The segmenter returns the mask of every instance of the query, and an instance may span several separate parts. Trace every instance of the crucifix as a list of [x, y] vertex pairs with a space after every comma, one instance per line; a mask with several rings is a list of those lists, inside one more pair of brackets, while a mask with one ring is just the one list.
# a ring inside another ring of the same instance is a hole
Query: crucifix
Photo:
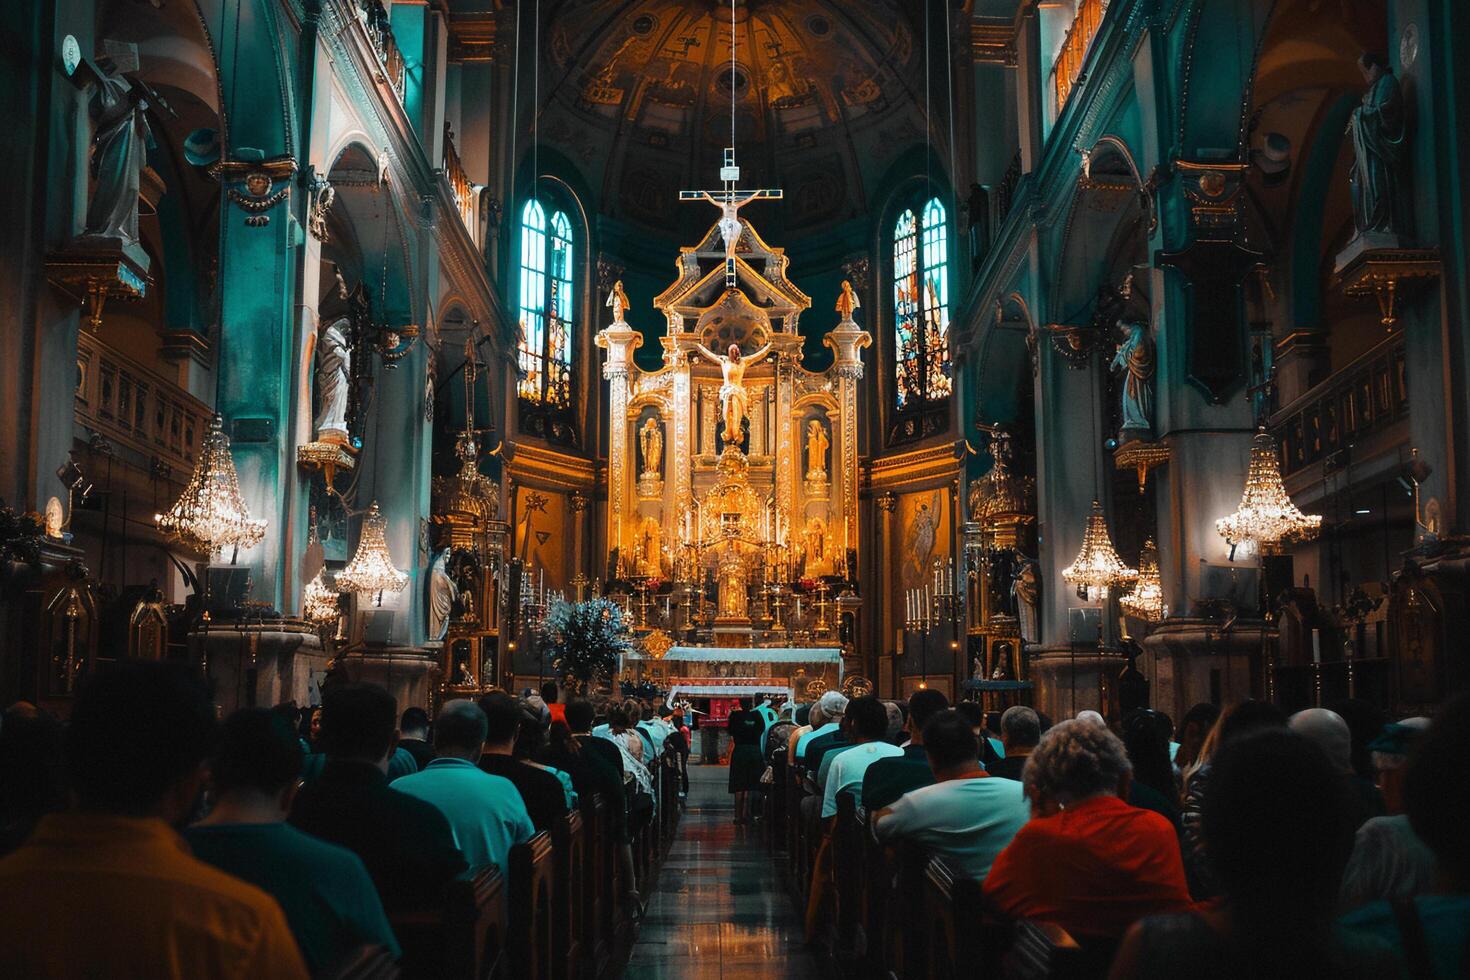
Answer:
[[724, 153], [724, 163], [720, 171], [720, 178], [724, 185], [723, 190], [688, 190], [679, 192], [680, 201], [704, 200], [720, 209], [719, 227], [725, 246], [726, 286], [732, 288], [736, 285], [735, 268], [735, 256], [742, 225], [737, 213], [740, 208], [754, 200], [783, 198], [783, 192], [779, 189], [738, 190], [735, 186], [740, 177], [740, 168], [735, 164], [733, 147], [726, 147]]

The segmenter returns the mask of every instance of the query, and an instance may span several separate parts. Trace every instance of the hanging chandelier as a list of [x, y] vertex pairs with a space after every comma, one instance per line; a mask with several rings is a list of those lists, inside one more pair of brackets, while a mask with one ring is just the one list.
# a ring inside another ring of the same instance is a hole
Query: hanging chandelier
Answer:
[[1100, 501], [1094, 499], [1085, 530], [1081, 549], [1076, 559], [1061, 572], [1063, 580], [1077, 589], [1079, 596], [1091, 601], [1105, 600], [1111, 588], [1138, 579], [1138, 572], [1124, 564], [1115, 550]]
[[1148, 538], [1140, 551], [1138, 577], [1134, 587], [1120, 597], [1119, 604], [1124, 614], [1153, 623], [1164, 618], [1164, 609], [1161, 576], [1157, 558], [1157, 550], [1153, 540]]
[[349, 563], [335, 578], [339, 590], [363, 594], [377, 594], [379, 606], [384, 591], [399, 592], [407, 585], [408, 575], [395, 567], [385, 538], [386, 520], [382, 517], [377, 501], [373, 500], [364, 519], [358, 549]]
[[212, 560], [226, 548], [249, 548], [264, 538], [266, 520], [251, 520], [241, 493], [228, 437], [224, 434], [221, 415], [216, 414], [212, 417], [191, 477], [182, 494], [166, 514], [155, 514], [155, 522], [165, 533], [190, 547], [208, 554]]
[[1253, 439], [1247, 476], [1240, 505], [1234, 513], [1215, 522], [1217, 531], [1231, 546], [1231, 559], [1238, 547], [1244, 545], [1249, 549], [1264, 549], [1313, 537], [1320, 529], [1322, 518], [1318, 515], [1304, 515], [1294, 504], [1284, 489], [1275, 440], [1261, 427]]
[[303, 617], [309, 622], [320, 625], [325, 625], [335, 622], [339, 615], [339, 591], [325, 583], [325, 569], [320, 569], [304, 588]]

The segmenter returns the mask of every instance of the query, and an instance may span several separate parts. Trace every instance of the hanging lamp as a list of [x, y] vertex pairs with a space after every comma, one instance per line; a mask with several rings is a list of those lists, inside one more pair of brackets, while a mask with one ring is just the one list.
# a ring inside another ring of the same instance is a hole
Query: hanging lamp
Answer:
[[1086, 525], [1081, 549], [1073, 563], [1062, 570], [1062, 579], [1077, 589], [1080, 596], [1090, 601], [1106, 600], [1109, 590], [1138, 578], [1138, 572], [1124, 564], [1114, 548], [1104, 512], [1099, 500], [1094, 499]]
[[154, 515], [156, 525], [171, 537], [214, 558], [218, 557], [227, 546], [235, 549], [252, 547], [263, 539], [267, 521], [251, 519], [240, 490], [228, 436], [224, 433], [222, 417], [215, 413], [210, 422], [195, 467], [183, 492], [168, 512]]
[[1217, 531], [1231, 546], [1231, 559], [1242, 544], [1249, 549], [1269, 549], [1283, 544], [1310, 539], [1320, 530], [1322, 518], [1318, 515], [1305, 515], [1292, 502], [1283, 485], [1275, 440], [1261, 426], [1253, 439], [1247, 476], [1240, 505], [1234, 513], [1215, 522]]
[[325, 582], [325, 568], [322, 568], [305, 586], [303, 596], [303, 616], [309, 622], [319, 625], [325, 625], [335, 622], [340, 614], [338, 590]]
[[1151, 623], [1160, 621], [1164, 616], [1163, 593], [1156, 546], [1151, 538], [1146, 540], [1140, 552], [1138, 576], [1134, 587], [1120, 597], [1119, 606], [1125, 614]]
[[361, 594], [377, 594], [377, 604], [381, 605], [382, 593], [386, 591], [399, 592], [406, 586], [409, 576], [395, 567], [385, 538], [386, 520], [382, 517], [377, 501], [374, 500], [366, 513], [357, 550], [350, 562], [335, 578], [339, 590]]

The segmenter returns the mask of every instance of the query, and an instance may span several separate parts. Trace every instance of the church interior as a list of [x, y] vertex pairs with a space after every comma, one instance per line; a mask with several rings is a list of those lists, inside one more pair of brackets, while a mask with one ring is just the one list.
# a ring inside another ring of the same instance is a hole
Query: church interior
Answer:
[[1238, 975], [1451, 977], [1470, 967], [1470, 858], [1446, 821], [1470, 800], [1444, 769], [1470, 749], [1470, 362], [1469, 8], [1445, 0], [40, 0], [13, 10], [0, 99], [12, 121], [0, 283], [0, 645], [0, 972], [13, 976], [713, 978], [747, 967], [779, 977], [1114, 977]]

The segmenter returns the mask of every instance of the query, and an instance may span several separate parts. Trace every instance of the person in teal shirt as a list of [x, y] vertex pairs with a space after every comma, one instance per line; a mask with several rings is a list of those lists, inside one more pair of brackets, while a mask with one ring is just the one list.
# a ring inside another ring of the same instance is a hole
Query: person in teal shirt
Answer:
[[331, 971], [355, 950], [367, 944], [385, 947], [396, 957], [401, 953], [374, 884], [360, 858], [353, 852], [305, 833], [284, 822], [297, 788], [303, 755], [297, 738], [286, 720], [265, 709], [239, 710], [227, 720], [212, 762], [214, 806], [203, 820], [183, 832], [196, 857], [271, 894], [281, 906], [306, 963], [314, 975]]
[[918, 842], [950, 861], [962, 875], [982, 882], [995, 859], [1030, 818], [1030, 808], [1021, 782], [988, 774], [978, 761], [979, 743], [968, 721], [953, 710], [946, 710], [931, 718], [922, 731], [923, 745], [936, 782], [929, 786], [913, 789], [874, 816], [874, 834], [879, 840], [906, 839]]
[[1434, 720], [1410, 760], [1404, 790], [1404, 800], [1413, 833], [1436, 855], [1440, 885], [1436, 891], [1395, 902], [1375, 901], [1341, 918], [1340, 925], [1352, 932], [1385, 940], [1401, 953], [1408, 977], [1446, 979], [1470, 976], [1470, 837], [1463, 829], [1465, 814], [1470, 811], [1470, 781], [1465, 776], [1466, 747], [1470, 745], [1470, 695], [1460, 695]]
[[519, 791], [509, 779], [484, 772], [478, 767], [487, 736], [487, 718], [475, 701], [457, 700], [445, 703], [434, 723], [434, 744], [436, 756], [424, 770], [394, 780], [391, 788], [432, 804], [442, 812], [450, 824], [454, 839], [472, 870], [492, 863], [508, 874], [507, 857], [512, 847], [527, 841], [536, 833]]

